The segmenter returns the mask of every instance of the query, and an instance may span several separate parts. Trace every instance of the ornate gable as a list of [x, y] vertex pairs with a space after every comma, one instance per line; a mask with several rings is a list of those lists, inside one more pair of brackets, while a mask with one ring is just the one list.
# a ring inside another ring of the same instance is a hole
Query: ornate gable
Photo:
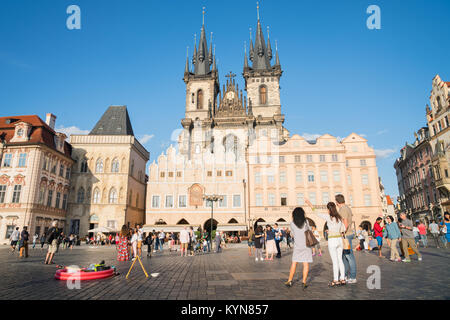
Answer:
[[246, 108], [246, 103], [243, 97], [242, 89], [239, 93], [238, 85], [236, 85], [234, 80], [235, 74], [230, 73], [225, 77], [229, 78], [223, 88], [223, 97], [221, 92], [220, 101], [220, 105], [216, 114], [214, 118], [222, 118], [243, 117], [247, 117]]

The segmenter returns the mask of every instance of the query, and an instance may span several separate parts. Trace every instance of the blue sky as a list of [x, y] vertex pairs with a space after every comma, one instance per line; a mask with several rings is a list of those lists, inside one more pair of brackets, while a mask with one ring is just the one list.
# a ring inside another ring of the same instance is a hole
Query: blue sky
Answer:
[[[0, 116], [27, 114], [37, 114], [43, 118], [48, 111], [57, 114], [57, 128], [71, 128], [71, 133], [91, 129], [109, 105], [127, 105], [136, 136], [142, 140], [154, 159], [169, 145], [172, 131], [180, 127], [180, 121], [184, 116], [185, 85], [182, 80], [187, 46], [192, 50], [194, 33], [199, 34], [202, 20], [202, 6], [206, 7], [205, 18], [207, 33], [212, 31], [222, 84], [226, 73], [232, 71], [238, 75], [237, 82], [243, 87], [242, 71], [244, 41], [248, 41], [250, 28], [256, 28], [256, 2], [237, 0], [218, 1], [82, 0], [2, 0], [0, 15]], [[282, 111], [286, 116], [285, 125], [292, 134], [311, 135], [328, 133], [342, 138], [353, 132], [362, 134], [376, 150], [378, 168], [388, 193], [395, 197], [398, 192], [393, 164], [405, 142], [412, 142], [414, 130], [426, 125], [425, 110], [431, 88], [431, 80], [437, 73], [446, 81], [450, 81], [449, 1], [356, 0], [352, 1], [311, 1], [261, 0], [260, 15], [264, 30], [269, 24], [272, 46], [277, 39], [283, 73], [281, 84]], [[81, 9], [81, 30], [66, 29], [67, 7], [76, 3]], [[381, 8], [381, 30], [370, 30], [366, 27], [367, 7], [374, 4]]]

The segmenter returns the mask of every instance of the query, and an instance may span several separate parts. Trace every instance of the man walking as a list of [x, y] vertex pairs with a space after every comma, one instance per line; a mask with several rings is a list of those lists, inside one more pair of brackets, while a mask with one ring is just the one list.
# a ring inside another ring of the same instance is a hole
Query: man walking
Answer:
[[419, 231], [420, 238], [422, 242], [424, 247], [427, 248], [427, 229], [422, 220], [419, 225], [416, 227], [420, 230]]
[[163, 251], [163, 247], [165, 240], [165, 234], [162, 230], [159, 234], [159, 245], [161, 253]]
[[417, 254], [419, 262], [420, 261], [422, 261], [422, 256], [418, 250], [414, 238], [413, 228], [413, 224], [411, 220], [408, 219], [405, 213], [401, 213], [400, 216], [401, 222], [399, 225], [400, 228], [402, 233], [402, 239], [401, 241], [405, 258], [401, 261], [406, 262], [411, 262], [409, 255], [408, 249], [408, 245], [410, 246], [413, 251]]
[[137, 239], [138, 237], [137, 244], [137, 256], [138, 254], [141, 258], [142, 256], [142, 248], [143, 236], [143, 232], [140, 226], [141, 225], [137, 225]]
[[276, 258], [281, 258], [281, 250], [280, 246], [281, 238], [281, 231], [277, 223], [274, 224], [275, 241], [277, 252]]
[[13, 232], [10, 237], [11, 245], [11, 250], [12, 254], [14, 252], [20, 237], [19, 227], [16, 227], [16, 228]]
[[439, 227], [435, 220], [431, 220], [431, 222], [429, 225], [429, 230], [431, 234], [432, 237], [436, 243], [437, 248], [440, 248], [439, 241]]
[[348, 278], [347, 283], [352, 284], [357, 283], [356, 276], [357, 271], [356, 268], [356, 261], [353, 252], [352, 242], [353, 238], [353, 233], [351, 228], [352, 224], [352, 212], [350, 208], [345, 204], [345, 197], [341, 194], [337, 194], [335, 197], [336, 202], [339, 209], [339, 213], [343, 220], [344, 225], [346, 229], [345, 235], [348, 240], [350, 244], [350, 250], [343, 250], [343, 260], [345, 268], [345, 273]]
[[[22, 258], [24, 258], [22, 257], [28, 258], [28, 248], [29, 234], [27, 230], [27, 226], [24, 226], [22, 231], [21, 233], [20, 248], [19, 252], [20, 251], [19, 257]], [[25, 256], [24, 254], [25, 251]]]

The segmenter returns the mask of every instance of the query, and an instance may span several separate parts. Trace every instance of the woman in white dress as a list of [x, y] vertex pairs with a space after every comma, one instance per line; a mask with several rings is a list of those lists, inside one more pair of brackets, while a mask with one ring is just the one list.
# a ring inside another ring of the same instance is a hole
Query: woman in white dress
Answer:
[[293, 283], [292, 282], [296, 269], [297, 263], [303, 263], [303, 277], [302, 281], [303, 289], [307, 288], [306, 280], [308, 275], [309, 269], [309, 263], [313, 262], [312, 255], [312, 249], [306, 246], [306, 242], [305, 231], [311, 228], [310, 227], [306, 219], [304, 210], [300, 207], [298, 207], [293, 210], [292, 217], [292, 221], [290, 227], [291, 231], [291, 235], [294, 240], [294, 248], [292, 257], [292, 261], [289, 278], [285, 285], [288, 287], [292, 287]]
[[[328, 214], [321, 213], [317, 213], [317, 216], [327, 221], [328, 231], [328, 247], [330, 255], [332, 260], [333, 266], [333, 281], [328, 284], [332, 287], [339, 285], [346, 285], [345, 276], [345, 269], [342, 256], [343, 252], [343, 238], [342, 234], [345, 230], [345, 227], [342, 221], [342, 218], [337, 211], [335, 203], [330, 202], [327, 204]], [[309, 200], [305, 198], [305, 202], [310, 206], [315, 214], [315, 209]]]

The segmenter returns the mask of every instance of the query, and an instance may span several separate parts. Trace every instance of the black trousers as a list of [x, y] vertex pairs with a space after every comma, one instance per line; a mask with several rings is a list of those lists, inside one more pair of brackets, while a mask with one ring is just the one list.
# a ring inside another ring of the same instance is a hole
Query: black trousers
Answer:
[[281, 253], [280, 244], [281, 241], [279, 240], [275, 240], [275, 242], [277, 250], [277, 256], [281, 257]]

